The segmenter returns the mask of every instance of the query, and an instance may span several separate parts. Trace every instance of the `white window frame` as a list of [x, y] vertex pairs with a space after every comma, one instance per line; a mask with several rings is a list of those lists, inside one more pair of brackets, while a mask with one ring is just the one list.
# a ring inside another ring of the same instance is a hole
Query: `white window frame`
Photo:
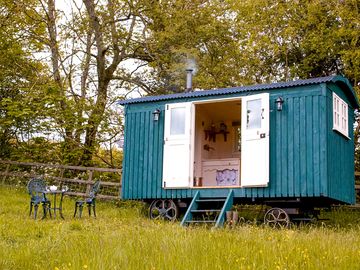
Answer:
[[333, 130], [337, 131], [346, 137], [349, 138], [348, 133], [348, 104], [335, 93], [333, 91]]

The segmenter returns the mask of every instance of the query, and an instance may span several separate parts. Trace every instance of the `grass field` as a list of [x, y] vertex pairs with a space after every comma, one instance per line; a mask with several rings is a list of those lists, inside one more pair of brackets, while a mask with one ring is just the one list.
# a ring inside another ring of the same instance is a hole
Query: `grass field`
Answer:
[[333, 212], [325, 213], [332, 221], [283, 230], [274, 230], [258, 225], [244, 225], [231, 228], [212, 230], [203, 227], [181, 228], [179, 222], [171, 223], [148, 220], [143, 205], [139, 203], [123, 202], [119, 203], [99, 202], [97, 206], [98, 218], [94, 219], [85, 216], [81, 219], [72, 218], [74, 201], [66, 196], [64, 208], [65, 220], [57, 219], [34, 220], [28, 216], [28, 206], [29, 198], [24, 189], [0, 187], [0, 269], [138, 269], [281, 269], [360, 269], [360, 212], [340, 210]]

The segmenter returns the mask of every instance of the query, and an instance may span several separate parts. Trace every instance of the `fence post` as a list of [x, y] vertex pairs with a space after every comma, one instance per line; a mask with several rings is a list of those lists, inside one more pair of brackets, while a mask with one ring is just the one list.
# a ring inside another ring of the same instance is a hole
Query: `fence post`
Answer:
[[62, 168], [61, 167], [59, 176], [60, 180], [60, 189], [62, 189], [63, 183], [64, 168]]
[[94, 172], [93, 170], [89, 170], [89, 177], [87, 183], [88, 181], [87, 185], [86, 194], [89, 195], [91, 187], [91, 185], [93, 177], [93, 172]]
[[2, 185], [6, 184], [5, 183], [6, 177], [7, 179], [7, 175], [9, 172], [10, 164], [7, 164], [6, 168], [5, 173], [2, 180]]
[[120, 200], [122, 197], [122, 173], [123, 172], [119, 173], [120, 179], [119, 184], [120, 182], [119, 191], [119, 195], [118, 193]]

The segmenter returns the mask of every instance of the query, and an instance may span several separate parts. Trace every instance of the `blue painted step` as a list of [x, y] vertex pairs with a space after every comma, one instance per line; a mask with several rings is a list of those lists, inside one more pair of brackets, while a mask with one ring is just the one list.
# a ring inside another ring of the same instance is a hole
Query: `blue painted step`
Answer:
[[215, 212], [219, 212], [222, 210], [218, 209], [195, 209], [190, 211], [193, 213], [204, 213]]
[[225, 202], [226, 198], [211, 198], [207, 199], [199, 199], [195, 201], [197, 202]]
[[216, 220], [188, 220], [190, 221], [186, 221], [186, 223], [216, 223]]
[[[230, 189], [228, 194], [226, 198], [200, 198], [200, 191], [197, 191], [187, 210], [187, 211], [180, 225], [183, 226], [190, 224], [199, 223], [215, 223], [213, 227], [222, 227], [224, 223], [225, 219], [225, 213], [230, 210], [233, 204], [233, 199], [234, 193], [232, 189]], [[210, 214], [215, 214], [215, 218], [214, 216]]]

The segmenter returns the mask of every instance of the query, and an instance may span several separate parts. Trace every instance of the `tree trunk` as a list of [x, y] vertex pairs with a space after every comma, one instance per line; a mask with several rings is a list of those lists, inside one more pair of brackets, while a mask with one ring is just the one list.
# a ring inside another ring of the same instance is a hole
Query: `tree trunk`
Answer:
[[94, 32], [97, 53], [96, 57], [97, 67], [97, 75], [98, 79], [97, 98], [94, 108], [90, 114], [87, 125], [85, 139], [84, 150], [82, 158], [82, 164], [88, 166], [92, 164], [92, 157], [94, 153], [97, 133], [100, 124], [105, 111], [107, 100], [108, 90], [109, 84], [117, 67], [121, 61], [120, 52], [118, 45], [118, 38], [116, 32], [113, 6], [111, 0], [108, 1], [108, 5], [109, 13], [112, 18], [112, 23], [110, 23], [111, 31], [112, 60], [108, 67], [106, 67], [106, 56], [108, 49], [104, 44], [104, 39], [101, 27], [101, 21], [95, 10], [95, 5], [94, 0], [83, 0], [89, 17], [90, 25]]
[[84, 150], [81, 162], [83, 166], [92, 166], [92, 157], [94, 153], [95, 149], [96, 138], [99, 126], [104, 113], [107, 99], [107, 90], [109, 81], [101, 83], [99, 81], [99, 86], [98, 90], [99, 94], [93, 110], [89, 117], [86, 130], [85, 141], [84, 146]]
[[60, 102], [60, 106], [62, 113], [59, 119], [60, 124], [63, 128], [65, 132], [64, 137], [64, 146], [62, 150], [63, 158], [64, 163], [72, 163], [72, 160], [68, 160], [68, 155], [72, 150], [72, 146], [74, 142], [72, 134], [73, 130], [71, 126], [71, 121], [66, 120], [67, 110], [67, 106], [66, 101], [65, 90], [64, 86], [62, 82], [60, 70], [60, 55], [58, 46], [56, 24], [56, 19], [55, 0], [48, 0], [47, 5], [47, 25], [49, 36], [49, 43], [51, 54], [51, 60], [52, 66], [53, 78], [58, 89], [59, 95], [61, 98]]
[[93, 32], [91, 27], [89, 25], [89, 29], [87, 33], [86, 44], [86, 52], [82, 63], [83, 67], [81, 77], [81, 94], [80, 99], [78, 103], [77, 110], [77, 126], [74, 139], [77, 144], [80, 145], [81, 135], [82, 135], [84, 131], [83, 124], [83, 118], [84, 108], [86, 100], [87, 87], [87, 83], [89, 75], [90, 68], [91, 54], [92, 40]]

